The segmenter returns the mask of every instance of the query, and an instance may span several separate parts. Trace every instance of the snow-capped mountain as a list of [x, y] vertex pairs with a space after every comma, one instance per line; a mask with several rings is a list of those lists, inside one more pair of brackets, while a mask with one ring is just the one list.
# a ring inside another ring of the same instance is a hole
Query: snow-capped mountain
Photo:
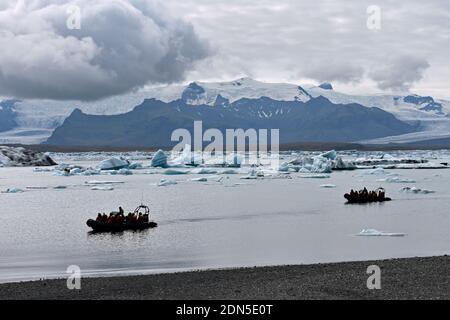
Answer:
[[[277, 101], [293, 101], [306, 102], [321, 95], [336, 104], [343, 104], [356, 103], [368, 107], [376, 107], [388, 112], [400, 119], [416, 126], [420, 123], [418, 132], [372, 140], [364, 142], [410, 142], [437, 138], [450, 137], [450, 102], [426, 96], [424, 97], [412, 94], [400, 95], [381, 94], [377, 95], [353, 95], [337, 92], [330, 83], [324, 83], [318, 86], [280, 83], [265, 83], [249, 78], [243, 78], [228, 82], [193, 82], [187, 85], [173, 85], [161, 87], [152, 87], [128, 94], [91, 102], [71, 101], [28, 100], [21, 101], [15, 100], [3, 101], [5, 111], [0, 110], [0, 118], [8, 119], [8, 126], [0, 120], [0, 143], [39, 143], [45, 141], [52, 133], [55, 128], [62, 124], [76, 107], [85, 113], [95, 115], [111, 115], [124, 113], [129, 111], [146, 99], [154, 98], [167, 103], [180, 99], [185, 103], [192, 106], [207, 105], [213, 107], [222, 107], [233, 104], [242, 99], [258, 99], [264, 97]], [[261, 105], [258, 117], [270, 118], [286, 111], [281, 104], [278, 110], [263, 111], [265, 105]]]

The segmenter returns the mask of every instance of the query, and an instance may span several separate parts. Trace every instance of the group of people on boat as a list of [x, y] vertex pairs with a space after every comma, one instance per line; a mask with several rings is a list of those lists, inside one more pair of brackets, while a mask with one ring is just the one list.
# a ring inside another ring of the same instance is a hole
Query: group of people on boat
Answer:
[[128, 213], [126, 216], [122, 207], [119, 207], [119, 212], [112, 212], [108, 215], [104, 213], [98, 213], [96, 220], [97, 222], [101, 222], [109, 224], [115, 224], [113, 225], [128, 223], [149, 223], [149, 214], [140, 212], [138, 213]]
[[351, 203], [358, 203], [379, 202], [390, 201], [391, 199], [387, 197], [386, 197], [384, 189], [380, 188], [375, 191], [369, 191], [364, 186], [364, 189], [357, 191], [351, 190], [350, 193], [347, 193], [343, 196]]

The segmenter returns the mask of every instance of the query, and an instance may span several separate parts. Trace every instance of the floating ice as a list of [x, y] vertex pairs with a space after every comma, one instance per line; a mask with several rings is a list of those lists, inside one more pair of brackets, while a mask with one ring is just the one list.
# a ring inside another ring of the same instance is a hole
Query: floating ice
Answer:
[[158, 186], [165, 186], [174, 185], [178, 184], [177, 181], [173, 180], [171, 180], [161, 179], [157, 185]]
[[57, 164], [47, 154], [26, 149], [22, 147], [12, 147], [0, 146], [0, 166], [5, 167], [15, 167], [38, 166], [52, 166]]
[[200, 182], [206, 182], [209, 180], [205, 177], [201, 177], [199, 178], [195, 178], [191, 179], [191, 181]]
[[35, 167], [37, 168], [33, 168], [33, 172], [50, 172], [54, 170], [54, 168], [42, 167]]
[[143, 164], [141, 163], [134, 162], [136, 163], [132, 163], [127, 167], [130, 169], [134, 170], [138, 169], [142, 169], [143, 168]]
[[130, 163], [126, 160], [125, 159], [112, 157], [112, 158], [104, 160], [97, 165], [98, 170], [117, 170], [128, 167]]
[[163, 174], [168, 175], [182, 175], [189, 174], [190, 172], [190, 170], [180, 170], [172, 169], [168, 169], [164, 171]]
[[330, 159], [320, 156], [311, 157], [309, 156], [303, 156], [305, 157], [300, 157], [291, 161], [287, 164], [283, 164], [281, 167], [282, 171], [289, 171], [293, 169], [298, 172], [298, 171], [314, 173], [332, 173], [332, 167], [333, 163]]
[[77, 167], [72, 169], [71, 169], [69, 173], [71, 174], [69, 175], [73, 175], [82, 173], [82, 172], [81, 168]]
[[335, 161], [333, 162], [332, 167], [333, 170], [354, 170], [356, 169], [356, 165], [352, 162], [348, 161], [344, 161], [341, 157], [337, 157]]
[[42, 186], [27, 186], [26, 189], [33, 190], [43, 190], [48, 189], [48, 187]]
[[330, 150], [332, 151], [329, 151], [320, 155], [322, 157], [326, 158], [330, 160], [335, 160], [337, 156], [337, 154], [335, 150]]
[[321, 179], [325, 179], [330, 178], [330, 175], [328, 174], [308, 174], [306, 175], [302, 175], [299, 177], [304, 178]]
[[68, 187], [64, 185], [59, 185], [52, 188], [55, 189], [65, 189]]
[[1, 192], [3, 193], [22, 193], [25, 191], [19, 188], [13, 187], [14, 188], [9, 188], [4, 191]]
[[113, 188], [115, 187], [106, 185], [104, 186], [95, 186], [91, 187], [91, 190], [100, 191], [111, 191], [115, 189]]
[[412, 193], [419, 194], [426, 194], [435, 193], [435, 191], [425, 189], [421, 189], [416, 187], [404, 187], [399, 190], [402, 192]]
[[415, 183], [416, 181], [411, 179], [403, 178], [401, 178], [397, 176], [392, 176], [394, 177], [390, 177], [383, 179], [379, 179], [375, 181], [379, 182], [394, 183]]
[[215, 169], [207, 168], [198, 168], [200, 169], [196, 169], [192, 171], [192, 173], [197, 174], [216, 174], [219, 172]]
[[160, 167], [164, 168], [168, 167], [167, 160], [167, 156], [164, 152], [163, 150], [158, 150], [154, 155], [151, 161], [151, 166], [154, 167]]
[[386, 170], [380, 167], [366, 171], [363, 172], [364, 175], [385, 175], [389, 174]]
[[240, 173], [236, 170], [232, 169], [226, 169], [220, 172], [222, 174], [236, 174]]
[[118, 184], [122, 184], [125, 182], [121, 181], [102, 181], [93, 180], [89, 181], [86, 181], [85, 184], [88, 185], [109, 185]]
[[406, 235], [403, 233], [389, 233], [380, 231], [373, 229], [364, 229], [358, 234], [356, 235], [361, 236], [379, 236], [398, 237], [402, 237]]
[[323, 184], [319, 186], [321, 187], [319, 188], [336, 188], [336, 185], [332, 184]]
[[118, 176], [119, 175], [131, 175], [133, 174], [132, 171], [127, 168], [123, 168], [117, 171]]

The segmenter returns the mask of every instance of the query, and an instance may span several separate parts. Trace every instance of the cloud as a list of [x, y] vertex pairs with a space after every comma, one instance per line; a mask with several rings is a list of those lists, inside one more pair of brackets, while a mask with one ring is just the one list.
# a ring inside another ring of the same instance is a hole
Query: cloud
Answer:
[[[184, 80], [186, 73], [193, 68], [195, 64], [210, 55], [209, 44], [199, 37], [191, 24], [173, 17], [161, 4], [143, 0], [120, 0], [98, 1], [81, 0], [65, 1], [33, 0], [35, 1], [5, 1], [0, 9], [0, 95], [29, 98], [92, 100], [124, 93], [148, 84], [172, 83]], [[67, 11], [71, 5], [77, 5], [81, 10], [81, 30], [72, 30], [67, 27], [67, 21], [70, 15]]]
[[378, 87], [383, 90], [400, 91], [408, 91], [413, 84], [421, 80], [426, 69], [430, 67], [429, 63], [423, 58], [405, 55], [388, 60], [382, 65], [371, 72], [370, 71], [369, 77], [376, 82]]
[[310, 63], [300, 67], [299, 77], [306, 77], [320, 82], [331, 81], [337, 81], [343, 83], [359, 82], [363, 78], [364, 74], [364, 68], [358, 65], [352, 64], [348, 62], [342, 61], [334, 61], [333, 62], [331, 58], [328, 62], [318, 61], [314, 61]]

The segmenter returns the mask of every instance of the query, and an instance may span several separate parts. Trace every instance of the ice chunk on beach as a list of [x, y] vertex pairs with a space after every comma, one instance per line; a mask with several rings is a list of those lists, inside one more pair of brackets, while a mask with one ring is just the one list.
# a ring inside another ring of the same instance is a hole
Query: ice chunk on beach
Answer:
[[387, 232], [379, 231], [375, 229], [364, 229], [358, 234], [356, 235], [361, 236], [379, 236], [398, 237], [402, 237], [406, 235], [403, 233], [391, 233]]
[[174, 185], [178, 184], [177, 181], [173, 180], [171, 180], [161, 179], [157, 185], [158, 186], [165, 186]]
[[402, 192], [410, 193], [421, 194], [427, 194], [434, 193], [436, 192], [432, 190], [422, 189], [415, 187], [404, 187], [399, 190]]
[[164, 168], [168, 167], [167, 160], [167, 156], [163, 150], [158, 150], [154, 155], [151, 161], [151, 166], [154, 167], [160, 167]]
[[97, 165], [98, 170], [117, 170], [128, 167], [130, 163], [126, 160], [121, 158], [112, 157], [112, 158], [104, 160]]

